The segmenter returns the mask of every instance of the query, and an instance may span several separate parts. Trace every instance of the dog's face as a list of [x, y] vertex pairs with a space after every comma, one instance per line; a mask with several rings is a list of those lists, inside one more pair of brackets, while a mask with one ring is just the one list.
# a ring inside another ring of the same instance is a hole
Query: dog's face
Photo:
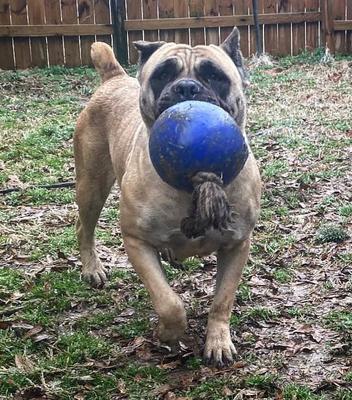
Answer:
[[220, 47], [212, 45], [191, 47], [187, 45], [159, 42], [136, 42], [135, 44], [139, 52], [140, 57], [138, 78], [141, 84], [140, 107], [143, 118], [149, 128], [163, 111], [173, 105], [183, 101], [190, 100], [204, 101], [218, 105], [232, 115], [240, 127], [244, 126], [245, 112], [245, 100], [243, 92], [243, 88], [248, 82], [239, 45], [239, 31], [235, 28], [231, 34]]

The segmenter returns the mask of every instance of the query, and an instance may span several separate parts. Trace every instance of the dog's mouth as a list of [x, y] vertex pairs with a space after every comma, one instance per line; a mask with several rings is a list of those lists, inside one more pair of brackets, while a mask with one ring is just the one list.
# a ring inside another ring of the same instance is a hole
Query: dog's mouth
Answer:
[[203, 96], [191, 99], [182, 99], [177, 101], [167, 97], [168, 96], [163, 96], [157, 103], [155, 118], [156, 119], [167, 109], [179, 103], [186, 101], [192, 100], [201, 101], [213, 104], [218, 106], [227, 112], [233, 117], [235, 117], [234, 114], [234, 108], [233, 108], [224, 101], [221, 99], [209, 96]]
[[180, 103], [191, 100], [201, 101], [213, 104], [221, 107], [220, 103], [216, 98], [202, 96], [198, 98], [186, 99], [180, 99], [178, 100], [169, 98], [165, 96], [159, 100], [157, 104], [156, 117], [156, 119], [167, 109], [179, 103]]

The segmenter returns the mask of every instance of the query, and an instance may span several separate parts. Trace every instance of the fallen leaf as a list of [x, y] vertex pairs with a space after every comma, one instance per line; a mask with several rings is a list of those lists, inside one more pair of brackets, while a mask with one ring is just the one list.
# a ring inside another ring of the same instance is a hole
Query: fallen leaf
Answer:
[[21, 355], [16, 354], [15, 357], [15, 364], [17, 368], [23, 372], [32, 372], [34, 369], [34, 365], [33, 363], [28, 357]]
[[39, 333], [43, 330], [43, 327], [39, 326], [36, 326], [32, 328], [24, 335], [24, 337], [22, 338], [26, 339], [33, 336], [38, 334]]

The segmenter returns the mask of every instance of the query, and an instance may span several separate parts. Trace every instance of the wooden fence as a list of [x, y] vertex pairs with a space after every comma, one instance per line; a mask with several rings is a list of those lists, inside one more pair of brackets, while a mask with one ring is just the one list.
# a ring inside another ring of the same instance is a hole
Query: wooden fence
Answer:
[[[59, 65], [76, 66], [90, 64], [90, 45], [96, 40], [101, 40], [114, 45], [120, 61], [135, 63], [138, 57], [132, 43], [136, 40], [161, 40], [188, 43], [192, 45], [203, 44], [219, 44], [228, 34], [234, 25], [238, 26], [241, 32], [241, 44], [244, 55], [248, 56], [256, 52], [253, 16], [252, 0], [0, 0], [0, 69], [26, 68], [36, 66]], [[333, 52], [352, 53], [352, 0], [258, 0], [258, 12], [264, 51], [273, 55], [289, 55], [327, 45]]]

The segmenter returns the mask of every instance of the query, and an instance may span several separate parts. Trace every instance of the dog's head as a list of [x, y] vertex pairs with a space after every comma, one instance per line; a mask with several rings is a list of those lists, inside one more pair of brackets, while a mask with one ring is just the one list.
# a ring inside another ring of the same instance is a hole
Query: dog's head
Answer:
[[201, 45], [194, 47], [187, 45], [171, 43], [137, 41], [135, 45], [139, 52], [139, 67], [138, 78], [141, 86], [140, 101], [140, 108], [145, 123], [150, 127], [162, 112], [169, 107], [177, 103], [188, 100], [195, 100], [208, 102], [218, 105], [232, 115], [240, 127], [243, 127], [245, 118], [245, 101], [243, 89], [248, 83], [248, 77], [244, 66], [243, 59], [240, 49], [240, 38], [238, 29], [234, 28], [232, 32], [221, 46], [211, 45], [207, 46]]

